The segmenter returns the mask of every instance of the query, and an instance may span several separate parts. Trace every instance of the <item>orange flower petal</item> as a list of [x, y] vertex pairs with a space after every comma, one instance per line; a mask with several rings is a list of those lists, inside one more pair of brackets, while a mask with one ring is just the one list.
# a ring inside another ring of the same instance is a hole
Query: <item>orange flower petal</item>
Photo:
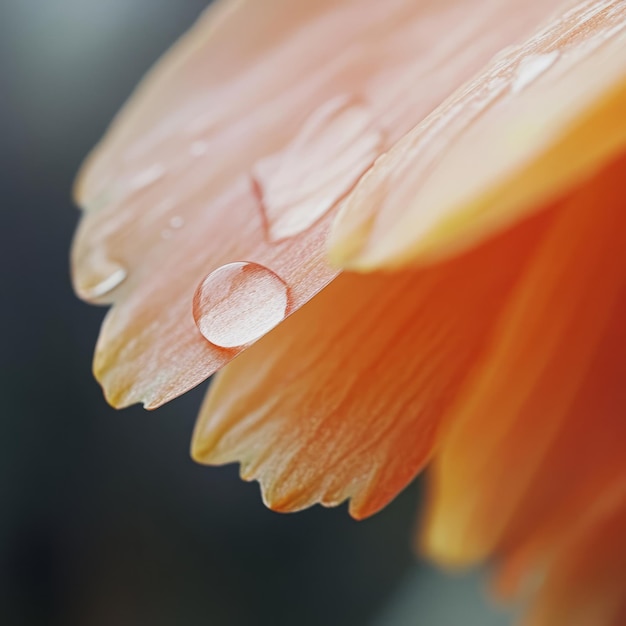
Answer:
[[[626, 403], [626, 389], [623, 384], [623, 373], [626, 368], [626, 330], [623, 322], [626, 311], [626, 294], [622, 286], [619, 300], [590, 364], [589, 372], [582, 383], [566, 419], [560, 424], [557, 435], [553, 438], [503, 535], [497, 550], [504, 562], [498, 578], [498, 592], [506, 596], [518, 594], [542, 570], [550, 574], [561, 561], [570, 559], [578, 552], [574, 540], [581, 532], [592, 533], [587, 527], [601, 519], [613, 517], [615, 509], [626, 504], [626, 456], [623, 451], [626, 438], [626, 422], [623, 418], [623, 409]], [[591, 540], [599, 544], [595, 552], [599, 560], [595, 573], [584, 582], [590, 591], [595, 584], [592, 579], [612, 570], [614, 558], [626, 560], [626, 545], [602, 531], [602, 536]], [[626, 575], [622, 574], [612, 581], [622, 585], [616, 592], [626, 599]], [[602, 601], [603, 589], [595, 589], [597, 604], [612, 605], [614, 601]], [[564, 606], [577, 606], [577, 601], [569, 600]], [[572, 585], [574, 595], [578, 594], [577, 585]], [[611, 623], [598, 620], [594, 624]], [[588, 593], [581, 597], [590, 598]]]
[[626, 484], [623, 478], [616, 483], [596, 494], [596, 500], [589, 509], [583, 509], [571, 522], [573, 529], [566, 527], [564, 531], [566, 536], [556, 556], [548, 567], [541, 587], [525, 622], [529, 626], [621, 626], [626, 616], [626, 539], [623, 531], [626, 526]]
[[571, 4], [523, 45], [504, 51], [482, 72], [411, 131], [375, 164], [347, 199], [335, 223], [331, 241], [331, 257], [340, 266], [361, 270], [430, 261], [455, 253], [544, 205], [547, 199], [598, 169], [626, 145], [626, 5], [619, 0], [603, 0]]
[[[559, 204], [557, 218], [502, 317], [492, 345], [450, 413], [448, 427], [434, 469], [433, 504], [424, 540], [425, 550], [441, 562], [456, 564], [473, 562], [514, 543], [544, 523], [561, 489], [581, 488], [593, 477], [592, 487], [598, 489], [598, 477], [616, 469], [608, 454], [622, 452], [613, 445], [596, 445], [591, 454], [584, 447], [585, 441], [607, 444], [624, 429], [615, 428], [623, 403], [607, 401], [619, 393], [615, 367], [618, 333], [612, 332], [623, 321], [624, 265], [626, 258], [623, 235], [626, 222], [623, 206], [623, 178], [626, 167], [624, 156]], [[571, 415], [581, 405], [585, 411], [586, 431]], [[591, 384], [594, 391], [601, 390], [610, 396], [590, 395], [585, 386]], [[598, 371], [595, 358], [604, 350], [604, 358]], [[586, 495], [593, 498], [593, 489], [586, 489]], [[594, 429], [605, 431], [598, 438]], [[570, 517], [578, 509], [568, 508]]]
[[[294, 3], [290, 0], [245, 1], [217, 4], [149, 76], [85, 165], [77, 184], [77, 200], [88, 209], [78, 231], [72, 253], [76, 291], [86, 299], [115, 305], [106, 318], [96, 352], [94, 369], [112, 404], [123, 406], [140, 401], [152, 408], [186, 391], [234, 357], [242, 347], [225, 350], [204, 341], [193, 322], [190, 305], [197, 287], [212, 271], [232, 262], [254, 262], [275, 273], [289, 288], [289, 313], [297, 309], [335, 276], [324, 260], [324, 240], [338, 203], [376, 158], [473, 74], [501, 47], [526, 35], [559, 0], [511, 0], [499, 4], [486, 0], [449, 0], [434, 5], [398, 0], [325, 0]], [[269, 305], [260, 295], [257, 301], [259, 312]], [[267, 315], [260, 322], [251, 320], [250, 327], [263, 328]]]
[[367, 276], [343, 274], [279, 327], [231, 363], [218, 375], [204, 404], [193, 438], [192, 455], [200, 462], [215, 464], [241, 461], [243, 478], [260, 480], [265, 501], [275, 510], [294, 511], [318, 502], [330, 506], [351, 498], [350, 512], [359, 519], [382, 509], [416, 474], [430, 457], [440, 418], [453, 401], [457, 391], [480, 354], [494, 322], [521, 273], [527, 259], [549, 220], [547, 214], [457, 259], [426, 270]]

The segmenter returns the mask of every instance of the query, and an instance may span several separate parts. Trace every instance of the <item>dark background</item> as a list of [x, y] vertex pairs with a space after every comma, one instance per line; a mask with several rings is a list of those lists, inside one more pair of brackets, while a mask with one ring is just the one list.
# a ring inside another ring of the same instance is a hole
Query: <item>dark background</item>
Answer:
[[[413, 562], [410, 545], [418, 488], [412, 487], [380, 515], [362, 523], [351, 521], [344, 508], [330, 511], [318, 508], [292, 516], [280, 516], [263, 508], [256, 485], [240, 482], [235, 467], [207, 468], [194, 465], [187, 454], [191, 431], [204, 389], [199, 389], [151, 414], [137, 407], [117, 412], [107, 406], [91, 373], [91, 356], [104, 310], [81, 304], [72, 293], [68, 275], [68, 251], [79, 214], [70, 201], [71, 183], [80, 163], [146, 69], [184, 31], [207, 4], [206, 0], [0, 0], [0, 416], [0, 624], [83, 626], [307, 625], [406, 624], [457, 626], [446, 617], [416, 618], [413, 610], [382, 611], [392, 600], [405, 609], [415, 570], [430, 598], [442, 585]], [[470, 624], [465, 595], [462, 604], [465, 624]]]

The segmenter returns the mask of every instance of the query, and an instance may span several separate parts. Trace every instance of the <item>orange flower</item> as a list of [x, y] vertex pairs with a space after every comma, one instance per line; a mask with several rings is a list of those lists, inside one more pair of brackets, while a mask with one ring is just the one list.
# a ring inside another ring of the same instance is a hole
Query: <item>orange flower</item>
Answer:
[[260, 481], [264, 499], [274, 510], [293, 511], [318, 503], [333, 506], [350, 498], [350, 513], [359, 519], [382, 509], [433, 458], [429, 507], [421, 547], [437, 561], [456, 567], [495, 557], [500, 569], [497, 586], [502, 595], [534, 593], [528, 623], [534, 626], [618, 626], [626, 621], [626, 393], [621, 378], [626, 362], [626, 212], [626, 2], [617, 0], [387, 0], [234, 0], [217, 4], [152, 72], [83, 167], [75, 194], [86, 211], [73, 248], [74, 282], [81, 298], [111, 305], [99, 338], [93, 368], [112, 404], [122, 407], [139, 401], [152, 409], [181, 394], [222, 368], [202, 408], [192, 444], [192, 456], [202, 463], [241, 462], [242, 477]]

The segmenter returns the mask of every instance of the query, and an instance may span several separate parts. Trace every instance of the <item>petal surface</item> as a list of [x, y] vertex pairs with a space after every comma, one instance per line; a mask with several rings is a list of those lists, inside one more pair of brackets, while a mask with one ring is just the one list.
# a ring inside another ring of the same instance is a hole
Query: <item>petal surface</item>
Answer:
[[514, 515], [507, 525], [496, 551], [503, 556], [505, 564], [500, 579], [500, 590], [506, 595], [513, 595], [537, 566], [543, 567], [553, 554], [563, 550], [562, 545], [570, 532], [575, 531], [585, 518], [602, 512], [606, 498], [613, 502], [616, 498], [603, 494], [623, 492], [626, 487], [626, 457], [623, 452], [626, 439], [626, 421], [623, 417], [623, 409], [626, 404], [626, 393], [623, 382], [626, 365], [626, 333], [623, 322], [626, 311], [626, 294], [622, 288], [619, 299], [591, 361], [589, 371], [580, 386], [566, 420], [559, 424], [556, 435], [549, 444], [526, 490], [521, 496]]
[[120, 407], [139, 401], [152, 408], [195, 386], [241, 351], [237, 348], [225, 350], [206, 341], [194, 325], [192, 314], [193, 295], [204, 278], [223, 265], [239, 262], [257, 263], [278, 275], [289, 286], [292, 313], [337, 275], [326, 263], [324, 244], [339, 203], [376, 159], [482, 67], [502, 47], [525, 38], [562, 1], [443, 0], [439, 2], [392, 0], [255, 1], [218, 2], [148, 76], [84, 166], [76, 188], [77, 201], [87, 210], [77, 233], [72, 256], [74, 284], [83, 299], [114, 305], [104, 322], [93, 365], [110, 401]]
[[486, 69], [447, 100], [380, 159], [348, 197], [336, 221], [331, 238], [331, 255], [335, 264], [358, 270], [430, 262], [475, 244], [480, 239], [515, 222], [584, 177], [588, 177], [619, 153], [626, 141], [626, 5], [619, 0], [572, 2], [523, 44], [503, 51]]
[[626, 616], [626, 542], [623, 529], [626, 525], [626, 484], [623, 477], [597, 493], [592, 506], [580, 512], [573, 524], [573, 529], [567, 528], [555, 556], [546, 571], [544, 581], [525, 621], [526, 626], [621, 626]]
[[624, 460], [623, 375], [625, 340], [622, 320], [626, 309], [625, 236], [626, 219], [623, 209], [623, 178], [626, 171], [626, 157], [622, 157], [559, 203], [553, 224], [501, 318], [493, 342], [450, 413], [433, 474], [431, 510], [423, 540], [425, 551], [446, 564], [465, 565], [494, 554], [522, 551], [533, 555], [535, 568], [558, 543], [564, 527], [575, 525], [576, 516], [594, 505], [596, 496], [617, 479], [626, 480], [626, 464]]
[[618, 607], [626, 608], [626, 546], [623, 529], [626, 500], [626, 457], [623, 452], [626, 436], [624, 372], [626, 368], [626, 332], [623, 321], [626, 313], [626, 294], [623, 285], [618, 300], [591, 361], [588, 373], [580, 386], [570, 410], [550, 443], [502, 536], [496, 551], [501, 563], [497, 591], [506, 597], [527, 593], [539, 571], [544, 580], [528, 621], [532, 624], [576, 624], [577, 614], [583, 624], [619, 626], [626, 615], [615, 617]]
[[412, 479], [430, 457], [436, 439], [439, 422], [482, 353], [494, 323], [552, 216], [544, 215], [454, 260], [423, 271], [408, 271], [387, 275], [343, 274], [315, 298], [218, 374], [203, 406], [193, 437], [192, 455], [202, 463], [218, 464], [239, 461], [243, 478], [260, 480], [265, 502], [276, 511], [293, 511], [318, 503], [332, 507], [351, 497], [350, 513], [357, 518], [368, 516], [386, 505]]

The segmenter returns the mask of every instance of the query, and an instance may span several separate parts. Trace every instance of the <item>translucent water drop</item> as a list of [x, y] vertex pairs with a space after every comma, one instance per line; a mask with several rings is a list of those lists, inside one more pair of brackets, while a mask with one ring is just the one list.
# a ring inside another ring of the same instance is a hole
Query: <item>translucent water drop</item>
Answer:
[[169, 221], [169, 226], [174, 229], [179, 229], [183, 227], [184, 225], [184, 218], [180, 216], [172, 216]]
[[294, 236], [308, 229], [346, 195], [382, 151], [383, 141], [382, 133], [373, 123], [371, 114], [364, 104], [358, 103], [348, 96], [344, 95], [332, 99], [321, 106], [307, 119], [293, 141], [282, 150], [259, 161], [253, 169], [252, 174], [267, 221], [270, 239], [279, 240]]
[[246, 262], [237, 262], [222, 266], [207, 276], [197, 289], [194, 299], [193, 313], [196, 324], [201, 333], [209, 342], [224, 348], [236, 348], [256, 340], [271, 330], [286, 317], [289, 304], [289, 289], [285, 282], [271, 270], [259, 264]]
[[511, 87], [512, 94], [519, 93], [543, 74], [556, 62], [560, 54], [558, 50], [547, 53], [530, 55], [522, 60], [519, 65]]
[[93, 276], [89, 282], [77, 286], [77, 290], [82, 297], [87, 300], [96, 300], [106, 295], [111, 292], [125, 281], [127, 277], [127, 271], [119, 265], [109, 262], [106, 266], [102, 268], [103, 271]]

